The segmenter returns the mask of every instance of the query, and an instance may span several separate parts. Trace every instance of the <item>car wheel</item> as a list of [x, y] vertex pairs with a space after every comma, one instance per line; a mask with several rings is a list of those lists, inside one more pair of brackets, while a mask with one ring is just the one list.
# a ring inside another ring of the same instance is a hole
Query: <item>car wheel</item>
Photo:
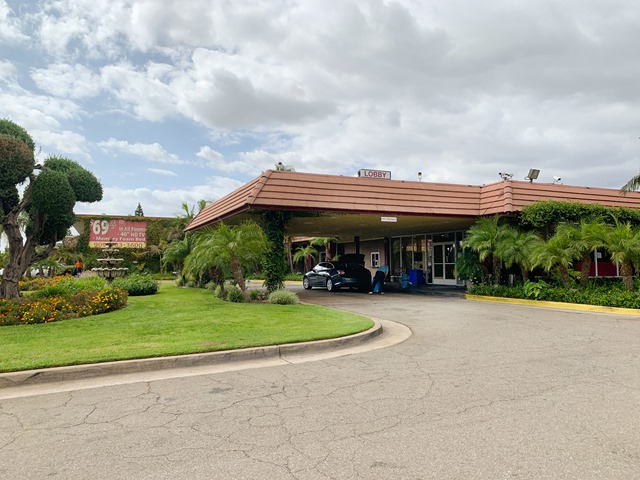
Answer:
[[326, 282], [326, 287], [328, 291], [332, 292], [337, 290], [337, 288], [334, 284], [331, 278], [328, 278]]
[[312, 288], [310, 284], [309, 279], [306, 277], [304, 277], [303, 280], [303, 285], [304, 289], [310, 290]]

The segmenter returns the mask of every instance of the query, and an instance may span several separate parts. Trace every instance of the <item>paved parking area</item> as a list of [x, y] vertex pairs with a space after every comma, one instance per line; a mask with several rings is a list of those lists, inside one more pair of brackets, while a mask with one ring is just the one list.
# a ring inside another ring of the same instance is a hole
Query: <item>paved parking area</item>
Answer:
[[393, 293], [382, 296], [314, 290], [299, 292], [303, 300], [403, 323], [414, 332], [406, 342], [383, 349], [315, 362], [143, 382], [0, 401], [0, 478], [230, 479], [640, 479], [640, 318], [565, 311]]

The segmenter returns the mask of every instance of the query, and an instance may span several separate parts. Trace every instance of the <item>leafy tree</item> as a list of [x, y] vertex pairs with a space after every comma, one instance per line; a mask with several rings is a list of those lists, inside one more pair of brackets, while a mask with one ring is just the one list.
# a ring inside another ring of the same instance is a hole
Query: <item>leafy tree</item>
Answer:
[[[0, 120], [0, 214], [3, 229], [8, 239], [9, 247], [9, 261], [3, 273], [2, 283], [0, 287], [0, 297], [10, 299], [20, 296], [18, 284], [19, 280], [31, 263], [39, 259], [34, 255], [37, 245], [47, 245], [46, 256], [50, 253], [58, 240], [62, 240], [75, 219], [73, 211], [76, 202], [94, 202], [102, 199], [102, 186], [93, 174], [75, 162], [62, 157], [49, 156], [42, 165], [36, 165], [34, 155], [34, 143], [26, 130], [9, 120]], [[19, 218], [26, 215], [27, 220], [25, 234], [21, 231]], [[27, 184], [21, 197], [17, 186]]]
[[293, 259], [294, 262], [304, 261], [306, 271], [311, 270], [313, 266], [313, 262], [315, 257], [318, 253], [316, 249], [311, 245], [305, 246], [299, 246], [294, 254]]
[[498, 246], [506, 234], [508, 226], [499, 224], [500, 218], [497, 216], [490, 218], [480, 218], [468, 231], [464, 241], [464, 247], [468, 247], [477, 252], [481, 261], [491, 259], [493, 277], [495, 286], [500, 283], [501, 273], [501, 260], [496, 251]]
[[232, 227], [220, 222], [215, 228], [206, 228], [196, 233], [197, 239], [194, 248], [184, 264], [190, 264], [192, 255], [198, 259], [196, 263], [218, 267], [223, 265], [228, 267], [241, 290], [246, 291], [246, 285], [244, 280], [243, 269], [255, 266], [262, 258], [268, 247], [266, 236], [258, 224], [252, 221], [247, 221], [238, 226]]
[[634, 269], [634, 264], [638, 263], [640, 259], [640, 231], [634, 229], [630, 223], [619, 223], [614, 226], [607, 227], [604, 240], [604, 248], [609, 252], [612, 261], [620, 266], [620, 272], [626, 289], [630, 291], [634, 290], [634, 283], [633, 279]]
[[532, 264], [535, 266], [541, 266], [545, 271], [550, 272], [557, 269], [564, 286], [568, 288], [571, 286], [571, 277], [569, 273], [569, 269], [573, 264], [574, 260], [579, 257], [574, 246], [572, 237], [561, 231], [557, 233], [547, 241], [539, 244], [532, 253]]
[[140, 203], [139, 202], [135, 211], [134, 216], [139, 217], [144, 217], [144, 215], [142, 207]]
[[509, 268], [514, 264], [518, 265], [525, 283], [529, 278], [529, 274], [533, 268], [532, 257], [533, 252], [542, 241], [539, 235], [533, 232], [524, 232], [512, 227], [509, 227], [504, 230], [502, 237], [496, 246], [495, 255], [504, 261], [506, 267]]

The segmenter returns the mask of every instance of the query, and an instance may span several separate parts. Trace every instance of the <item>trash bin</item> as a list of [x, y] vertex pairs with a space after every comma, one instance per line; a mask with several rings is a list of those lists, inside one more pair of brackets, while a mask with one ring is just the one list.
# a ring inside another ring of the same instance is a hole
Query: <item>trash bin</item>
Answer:
[[401, 277], [401, 288], [403, 289], [407, 289], [409, 286], [409, 277], [407, 273], [403, 273]]
[[414, 285], [424, 284], [425, 283], [423, 270], [419, 269], [411, 269], [409, 270], [408, 271], [408, 279], [411, 284]]

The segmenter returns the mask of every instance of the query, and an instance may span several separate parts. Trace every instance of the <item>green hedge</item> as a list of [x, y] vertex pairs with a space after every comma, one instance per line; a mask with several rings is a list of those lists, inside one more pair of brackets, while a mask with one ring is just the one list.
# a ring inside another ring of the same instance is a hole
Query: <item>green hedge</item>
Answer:
[[155, 294], [159, 288], [159, 282], [155, 280], [149, 275], [136, 274], [132, 274], [127, 276], [114, 279], [112, 283], [113, 286], [127, 291], [130, 296], [139, 296]]
[[513, 287], [486, 285], [475, 285], [469, 290], [469, 294], [489, 296], [559, 302], [614, 307], [640, 309], [640, 292], [625, 290], [620, 279], [598, 279], [590, 282], [587, 287], [577, 287], [568, 289], [563, 287], [546, 284], [540, 288], [535, 290], [535, 299], [532, 292], [535, 289], [529, 289], [529, 296], [526, 287], [520, 286]]

